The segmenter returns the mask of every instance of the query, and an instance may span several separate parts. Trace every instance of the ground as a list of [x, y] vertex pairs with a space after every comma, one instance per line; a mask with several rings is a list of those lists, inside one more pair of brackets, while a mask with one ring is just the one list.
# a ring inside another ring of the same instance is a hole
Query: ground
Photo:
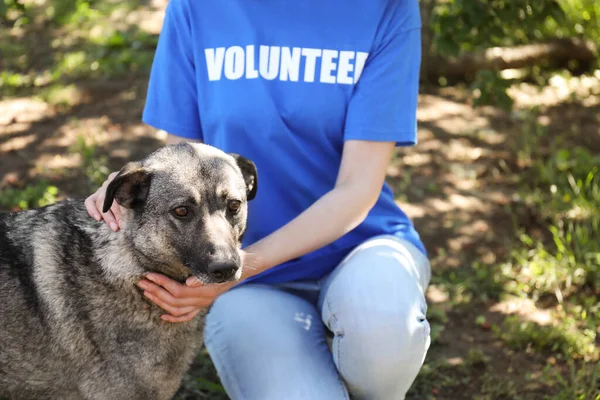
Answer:
[[[408, 213], [421, 235], [432, 259], [433, 279], [427, 294], [433, 341], [423, 369], [409, 395], [408, 399], [600, 399], [600, 385], [591, 372], [597, 369], [599, 328], [592, 322], [585, 340], [576, 335], [586, 323], [577, 320], [572, 327], [555, 334], [557, 323], [568, 307], [558, 301], [561, 295], [521, 296], [514, 296], [503, 268], [514, 264], [514, 252], [523, 246], [519, 238], [523, 232], [534, 238], [545, 236], [544, 217], [525, 200], [523, 176], [529, 174], [539, 158], [548, 157], [558, 140], [567, 149], [583, 148], [596, 158], [600, 151], [600, 74], [589, 81], [556, 79], [542, 90], [526, 83], [514, 86], [510, 93], [516, 100], [515, 109], [509, 112], [490, 106], [473, 109], [470, 90], [461, 86], [442, 88], [423, 85], [419, 108], [419, 143], [415, 147], [399, 149], [387, 173], [401, 207]], [[78, 73], [79, 66], [93, 66], [93, 62], [78, 53], [80, 47], [89, 50], [90, 43], [80, 44], [76, 35], [74, 41], [52, 44], [60, 36], [46, 27], [20, 33], [20, 40], [2, 48], [4, 54], [13, 54], [13, 62], [5, 58], [4, 69], [19, 70], [19, 59], [25, 57], [30, 79], [49, 79], [40, 85], [17, 84], [0, 86], [4, 96], [0, 98], [0, 210], [14, 211], [67, 197], [87, 197], [110, 171], [118, 170], [126, 161], [140, 158], [162, 144], [165, 134], [140, 123], [149, 69], [136, 67], [137, 60], [147, 60], [161, 19], [161, 4], [151, 4], [135, 9], [146, 25], [129, 36], [116, 37], [116, 53], [138, 41], [127, 71], [112, 74], [111, 54], [99, 55], [101, 75]], [[183, 383], [178, 399], [226, 398], [206, 354], [201, 354]], [[67, 77], [53, 81], [41, 72], [62, 61], [51, 57], [53, 50], [62, 53]], [[557, 343], [567, 343], [564, 351], [535, 335], [557, 335]], [[597, 303], [598, 293], [582, 285], [584, 291]], [[33, 47], [26, 44], [36, 40], [46, 44]], [[7, 39], [16, 33], [0, 32]]]

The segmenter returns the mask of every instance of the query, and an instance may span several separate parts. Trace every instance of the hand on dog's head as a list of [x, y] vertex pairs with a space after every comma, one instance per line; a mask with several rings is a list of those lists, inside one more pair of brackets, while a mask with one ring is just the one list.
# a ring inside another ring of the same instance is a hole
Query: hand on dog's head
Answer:
[[114, 201], [126, 208], [132, 209], [138, 204], [143, 203], [146, 199], [150, 183], [151, 175], [142, 165], [140, 162], [131, 162], [126, 165], [110, 183], [107, 188], [102, 212], [105, 213], [109, 211]]

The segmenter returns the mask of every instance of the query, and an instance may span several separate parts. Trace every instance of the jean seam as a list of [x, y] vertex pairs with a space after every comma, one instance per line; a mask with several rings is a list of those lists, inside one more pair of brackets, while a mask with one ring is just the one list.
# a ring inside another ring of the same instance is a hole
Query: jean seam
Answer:
[[[336, 351], [337, 353], [338, 366], [336, 366], [338, 370], [339, 382], [341, 389], [344, 394], [345, 400], [350, 400], [348, 390], [343, 381], [341, 373], [342, 368], [341, 367], [341, 352], [340, 350], [341, 346], [339, 342], [344, 336], [343, 332], [339, 333], [334, 331], [334, 341], [336, 338], [338, 342]], [[334, 313], [329, 299], [325, 299], [325, 301], [329, 310], [331, 317], [335, 322], [336, 330], [339, 331], [339, 321]]]
[[421, 305], [420, 313], [419, 318], [422, 314], [422, 319], [418, 318], [418, 323], [424, 328], [423, 331], [424, 331], [423, 338], [423, 345], [426, 345], [427, 341], [427, 339], [430, 335], [430, 328], [431, 330], [430, 324], [427, 317], [428, 306], [427, 303], [425, 296], [423, 296]]

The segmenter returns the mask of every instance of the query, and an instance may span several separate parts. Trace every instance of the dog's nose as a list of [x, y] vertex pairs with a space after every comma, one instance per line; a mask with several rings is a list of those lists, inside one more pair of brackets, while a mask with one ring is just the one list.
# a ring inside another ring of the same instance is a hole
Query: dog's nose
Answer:
[[208, 266], [208, 273], [218, 282], [223, 282], [231, 280], [235, 275], [239, 268], [239, 265], [234, 261], [218, 261], [216, 262], [211, 262]]

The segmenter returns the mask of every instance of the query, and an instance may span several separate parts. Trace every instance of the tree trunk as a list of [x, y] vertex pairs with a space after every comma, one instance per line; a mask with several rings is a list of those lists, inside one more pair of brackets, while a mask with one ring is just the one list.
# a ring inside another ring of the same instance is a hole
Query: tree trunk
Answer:
[[457, 57], [447, 59], [438, 55], [429, 57], [422, 71], [422, 76], [427, 78], [431, 81], [435, 81], [442, 76], [451, 81], [470, 79], [480, 70], [489, 70], [498, 71], [506, 69], [515, 69], [536, 66], [551, 66], [557, 68], [568, 66], [571, 61], [577, 61], [583, 64], [589, 64], [598, 58], [598, 47], [593, 43], [580, 39], [568, 38], [566, 39], [556, 39], [540, 43], [508, 47], [494, 47], [479, 52], [465, 53]]
[[419, 2], [420, 6], [422, 25], [421, 33], [422, 39], [422, 48], [421, 71], [421, 78], [425, 77], [423, 72], [430, 70], [430, 61], [433, 57], [433, 41], [434, 33], [432, 28], [431, 19], [438, 0], [423, 0]]

